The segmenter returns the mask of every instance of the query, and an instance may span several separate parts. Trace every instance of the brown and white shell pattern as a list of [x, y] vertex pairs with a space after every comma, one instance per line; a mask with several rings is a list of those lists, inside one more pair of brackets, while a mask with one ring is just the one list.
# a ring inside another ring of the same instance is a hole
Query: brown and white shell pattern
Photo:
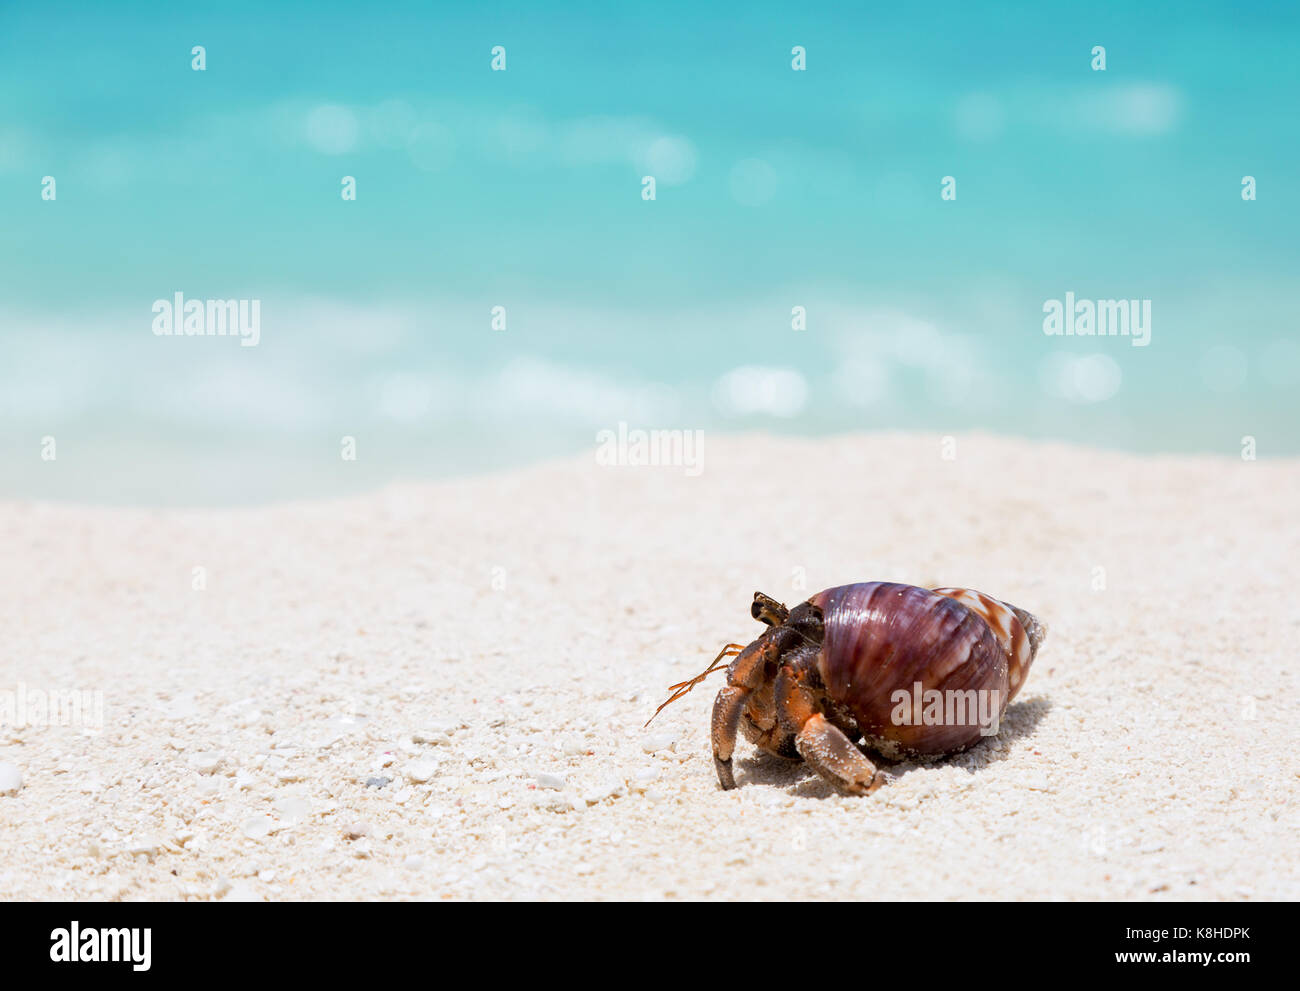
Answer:
[[1046, 626], [1031, 614], [976, 590], [964, 588], [944, 587], [932, 589], [935, 593], [955, 600], [966, 606], [984, 619], [1008, 656], [1008, 703], [1012, 700], [1024, 683], [1038, 647], [1046, 633]]

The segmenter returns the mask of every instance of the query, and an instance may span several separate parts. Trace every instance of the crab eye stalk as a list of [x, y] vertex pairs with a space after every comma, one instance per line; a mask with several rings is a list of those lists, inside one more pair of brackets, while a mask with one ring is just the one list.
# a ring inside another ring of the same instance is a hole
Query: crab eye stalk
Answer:
[[755, 592], [751, 610], [752, 617], [757, 620], [773, 627], [782, 625], [789, 616], [789, 611], [783, 604], [760, 592]]

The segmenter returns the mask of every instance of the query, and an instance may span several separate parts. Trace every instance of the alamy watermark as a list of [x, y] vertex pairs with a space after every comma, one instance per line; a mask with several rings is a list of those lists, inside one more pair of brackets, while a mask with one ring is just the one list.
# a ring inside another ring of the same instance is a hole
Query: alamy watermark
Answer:
[[203, 300], [195, 299], [186, 300], [181, 292], [176, 292], [172, 299], [159, 299], [154, 301], [152, 331], [157, 336], [238, 336], [242, 347], [256, 347], [260, 340], [260, 299]]
[[596, 436], [596, 463], [602, 466], [659, 466], [682, 467], [687, 477], [698, 477], [703, 471], [704, 430], [659, 429], [655, 430], [629, 429], [627, 422], [620, 421], [617, 430], [609, 429], [600, 430]]
[[1073, 292], [1066, 292], [1064, 300], [1050, 299], [1043, 304], [1043, 331], [1046, 336], [1129, 336], [1133, 347], [1144, 347], [1150, 344], [1152, 300], [1148, 299], [1104, 299], [1100, 300], [1076, 299]]
[[895, 725], [906, 726], [935, 725], [958, 726], [978, 725], [982, 736], [995, 735], [999, 730], [1002, 694], [999, 690], [960, 690], [950, 689], [942, 691], [935, 689], [924, 690], [922, 682], [916, 681], [911, 689], [898, 689], [891, 693], [890, 700], [894, 707], [891, 713], [891, 720]]
[[50, 933], [49, 959], [56, 963], [129, 963], [135, 972], [149, 971], [151, 966], [151, 928], [109, 928], [81, 927], [78, 920], [73, 920], [68, 927], [55, 928]]
[[76, 727], [94, 732], [102, 731], [104, 723], [104, 703], [102, 690], [47, 690], [31, 688], [20, 682], [14, 690], [0, 690], [0, 728], [44, 728], [52, 726]]

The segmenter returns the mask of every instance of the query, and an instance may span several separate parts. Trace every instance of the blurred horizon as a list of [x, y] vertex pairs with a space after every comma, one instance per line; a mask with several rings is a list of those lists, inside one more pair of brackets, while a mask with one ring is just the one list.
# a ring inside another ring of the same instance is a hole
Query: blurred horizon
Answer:
[[[660, 4], [653, 11], [495, 3], [458, 6], [395, 3], [376, 11], [326, 1], [295, 17], [258, 4], [9, 4], [0, 13], [0, 273], [0, 497], [156, 504], [235, 503], [335, 495], [396, 480], [445, 477], [595, 449], [595, 433], [617, 425], [818, 435], [866, 430], [982, 431], [1144, 452], [1240, 454], [1243, 436], [1256, 437], [1259, 458], [1300, 454], [1300, 344], [1293, 298], [1300, 266], [1296, 52], [1300, 13], [1294, 5], [1176, 4], [956, 5], [865, 11], [856, 5]], [[155, 337], [152, 306], [178, 292], [190, 299], [259, 299], [261, 336], [255, 348], [226, 337]], [[1151, 338], [1046, 336], [1043, 305], [1070, 294], [1081, 300], [1151, 300]], [[357, 437], [358, 462], [340, 465], [340, 437]], [[57, 462], [40, 460], [44, 436], [58, 439]], [[490, 69], [496, 45], [506, 48], [507, 71]], [[791, 70], [793, 47], [806, 49], [806, 71]], [[1254, 177], [1258, 199], [1242, 200], [1244, 176]], [[356, 178], [355, 202], [339, 195], [346, 176]], [[45, 176], [57, 180], [57, 199], [41, 198]], [[1106, 71], [1092, 70], [1096, 45], [1105, 46]], [[192, 70], [193, 46], [204, 46], [205, 70]], [[655, 200], [642, 199], [642, 177], [653, 175]]]

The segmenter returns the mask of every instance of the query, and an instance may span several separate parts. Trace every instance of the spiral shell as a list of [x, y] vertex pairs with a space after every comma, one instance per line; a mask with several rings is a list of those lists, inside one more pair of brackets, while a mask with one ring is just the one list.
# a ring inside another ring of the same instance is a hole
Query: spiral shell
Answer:
[[947, 588], [933, 591], [899, 583], [871, 582], [829, 588], [808, 600], [823, 613], [824, 637], [817, 665], [829, 695], [850, 710], [866, 743], [887, 756], [932, 756], [964, 750], [989, 732], [986, 724], [970, 719], [931, 722], [899, 717], [899, 690], [927, 699], [933, 690], [963, 706], [978, 699], [996, 728], [1008, 702], [1023, 683], [1037, 645], [1026, 622], [1019, 619], [1021, 611], [972, 590]]
[[1009, 687], [1008, 703], [1013, 699], [1023, 685], [1037, 650], [1046, 633], [1046, 626], [1031, 614], [973, 589], [944, 587], [932, 590], [937, 594], [951, 598], [965, 605], [986, 620], [1009, 659], [1008, 681]]

